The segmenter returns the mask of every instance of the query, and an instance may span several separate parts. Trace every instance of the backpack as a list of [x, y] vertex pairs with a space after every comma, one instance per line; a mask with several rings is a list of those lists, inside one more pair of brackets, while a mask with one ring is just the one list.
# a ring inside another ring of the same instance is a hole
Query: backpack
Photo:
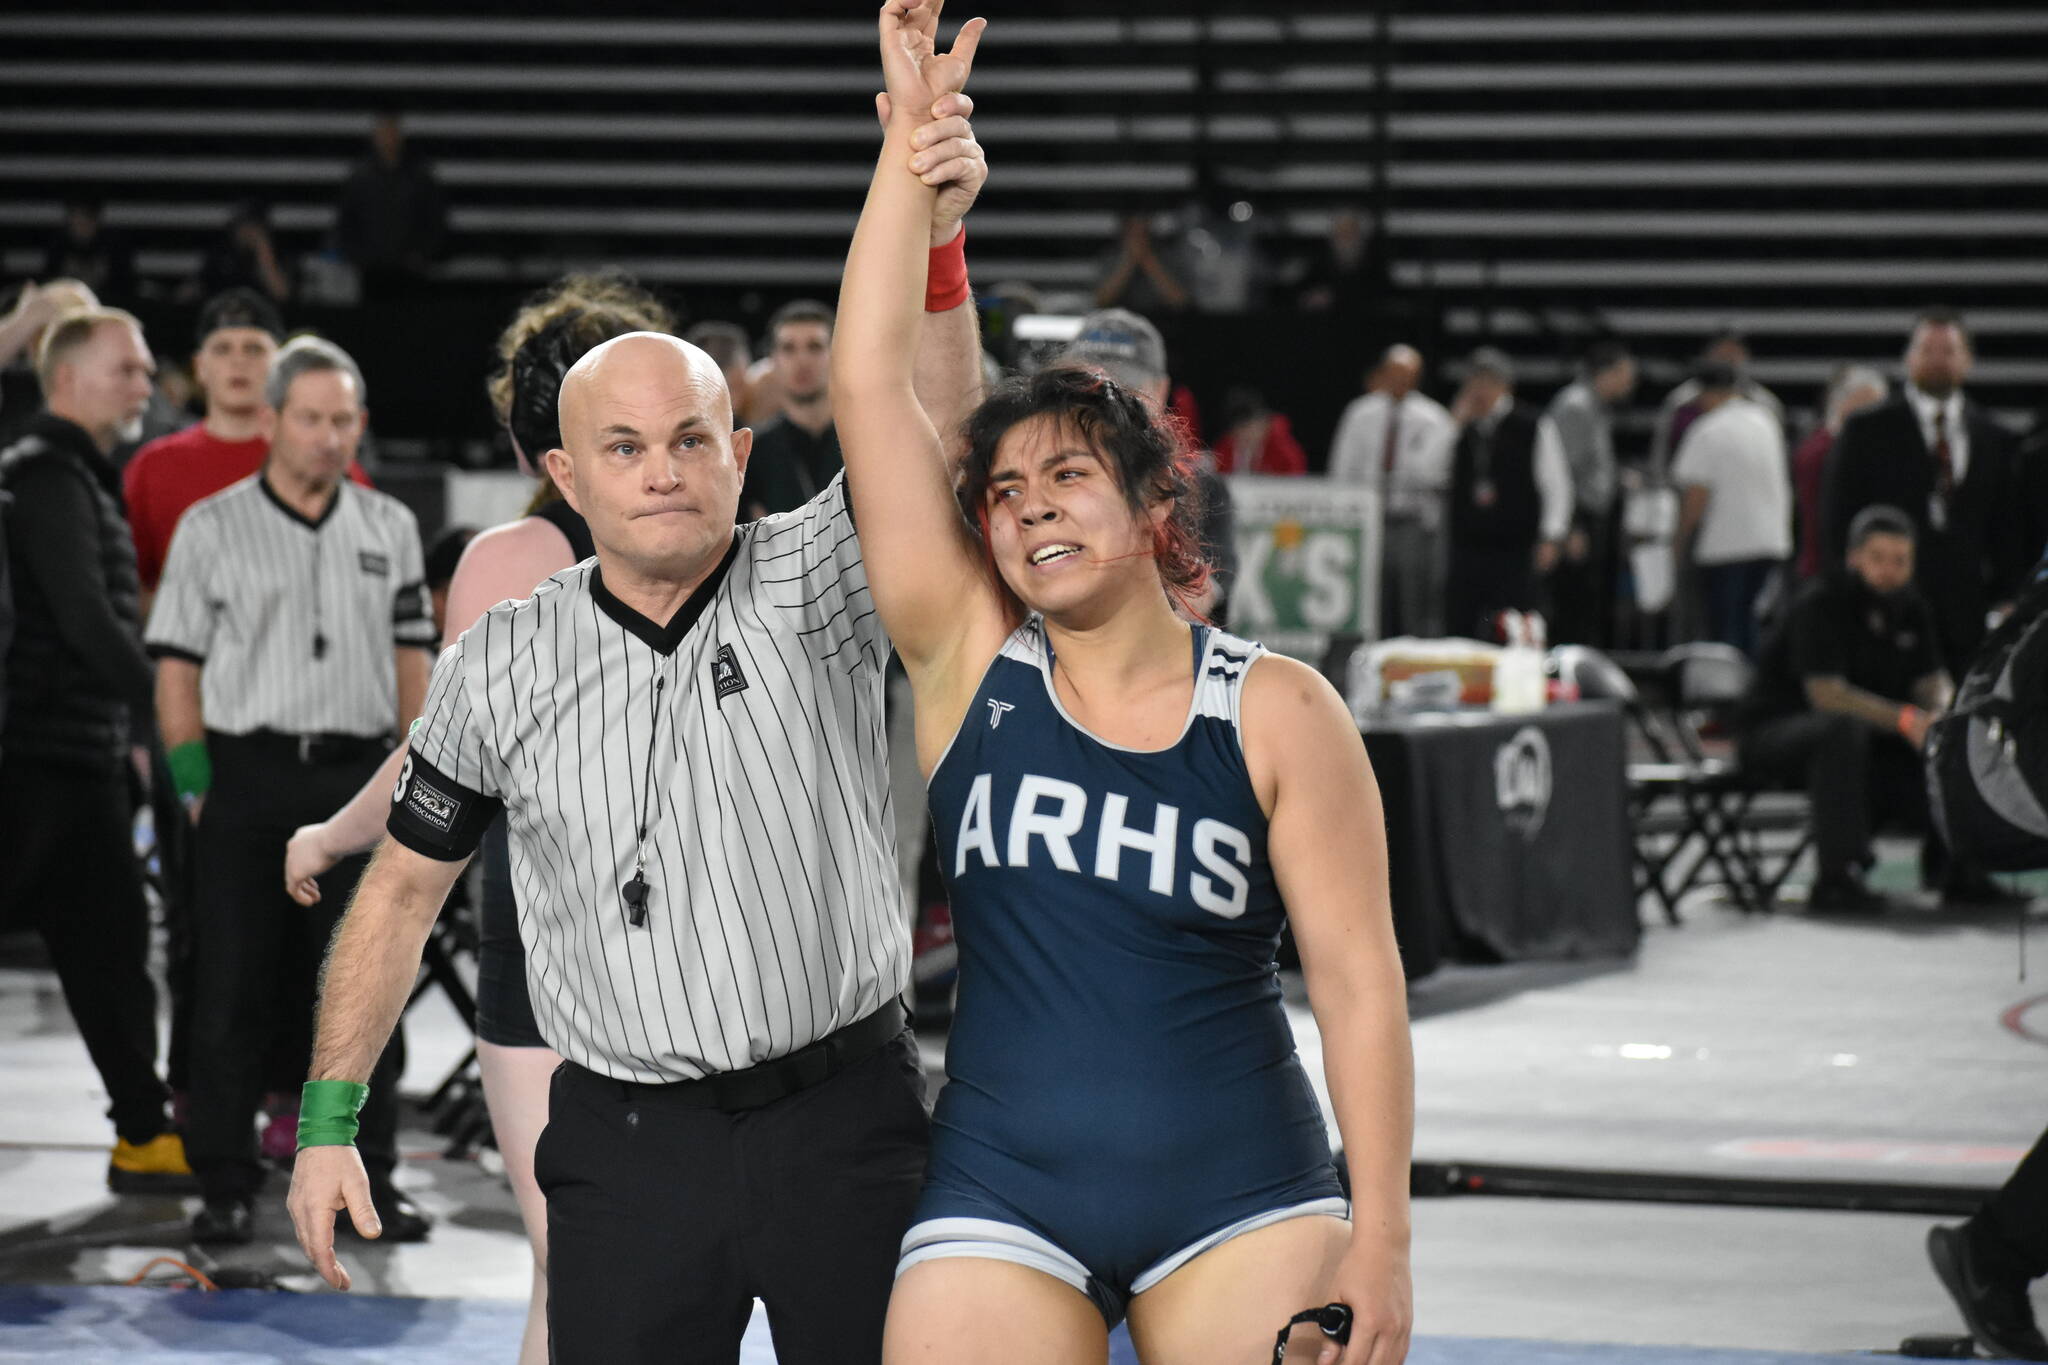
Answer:
[[2048, 565], [2044, 567], [2005, 621], [1987, 638], [1963, 678], [1951, 709], [1929, 728], [1925, 756], [1931, 810], [1938, 829], [1954, 856], [1994, 871], [2019, 871], [2048, 867]]

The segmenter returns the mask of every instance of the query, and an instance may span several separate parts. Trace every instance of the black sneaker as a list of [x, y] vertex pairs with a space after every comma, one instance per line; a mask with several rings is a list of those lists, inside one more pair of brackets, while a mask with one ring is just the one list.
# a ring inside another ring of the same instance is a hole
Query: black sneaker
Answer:
[[1966, 872], [1947, 876], [1938, 889], [1942, 904], [1988, 908], [2021, 906], [2029, 903], [2031, 898], [2027, 894], [2011, 890], [1983, 872]]
[[[433, 1223], [431, 1217], [423, 1212], [408, 1198], [394, 1188], [386, 1187], [372, 1190], [372, 1201], [381, 1224], [381, 1235], [375, 1240], [382, 1243], [417, 1243], [427, 1240]], [[351, 1218], [345, 1209], [336, 1219], [337, 1234], [361, 1237]]]
[[1889, 899], [1869, 889], [1858, 880], [1824, 877], [1815, 882], [1809, 891], [1806, 907], [1809, 914], [1837, 915], [1882, 914], [1892, 909], [1894, 904]]
[[1999, 1279], [1989, 1276], [1972, 1246], [1966, 1225], [1936, 1226], [1928, 1231], [1927, 1246], [1930, 1261], [1979, 1344], [1995, 1357], [2048, 1362], [2048, 1344], [2035, 1321], [2025, 1278]]
[[190, 1223], [190, 1237], [195, 1244], [214, 1246], [250, 1244], [254, 1238], [252, 1200], [231, 1197], [207, 1201]]

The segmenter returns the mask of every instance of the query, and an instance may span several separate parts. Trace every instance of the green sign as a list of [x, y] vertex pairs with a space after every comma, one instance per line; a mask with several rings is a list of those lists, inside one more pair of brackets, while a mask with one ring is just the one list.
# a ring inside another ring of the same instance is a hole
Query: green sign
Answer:
[[1354, 635], [1369, 640], [1377, 637], [1380, 517], [1375, 490], [1316, 477], [1235, 476], [1228, 479], [1234, 514], [1239, 573], [1230, 598], [1229, 630], [1279, 651], [1318, 665], [1333, 635]]

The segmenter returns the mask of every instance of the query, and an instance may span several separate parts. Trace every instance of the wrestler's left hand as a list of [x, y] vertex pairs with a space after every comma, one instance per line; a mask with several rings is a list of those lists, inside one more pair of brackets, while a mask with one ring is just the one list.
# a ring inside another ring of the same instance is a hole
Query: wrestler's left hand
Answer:
[[1354, 1234], [1336, 1269], [1327, 1299], [1348, 1305], [1353, 1315], [1348, 1345], [1324, 1342], [1316, 1357], [1317, 1365], [1401, 1365], [1406, 1359], [1412, 1327], [1412, 1295], [1407, 1245], [1390, 1246], [1376, 1231], [1362, 1229]]
[[317, 879], [340, 861], [340, 855], [329, 850], [326, 841], [328, 830], [327, 821], [298, 827], [287, 843], [284, 873], [284, 883], [288, 894], [301, 905], [312, 907], [320, 901], [321, 895]]

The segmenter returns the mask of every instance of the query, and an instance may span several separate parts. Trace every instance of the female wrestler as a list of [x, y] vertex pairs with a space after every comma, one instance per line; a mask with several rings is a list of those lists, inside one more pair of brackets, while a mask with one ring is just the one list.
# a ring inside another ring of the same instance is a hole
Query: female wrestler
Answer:
[[[1131, 394], [1095, 375], [1056, 369], [1000, 389], [969, 419], [957, 501], [937, 434], [912, 392], [932, 184], [974, 147], [892, 119], [845, 270], [831, 384], [873, 598], [908, 669], [915, 697], [918, 751], [953, 905], [961, 959], [959, 997], [924, 1197], [906, 1240], [884, 1346], [889, 1361], [1103, 1361], [1108, 1327], [1124, 1314], [1146, 1362], [1235, 1362], [1263, 1358], [1275, 1326], [1300, 1309], [1338, 1299], [1357, 1315], [1344, 1365], [1391, 1365], [1404, 1359], [1410, 1323], [1407, 1197], [1413, 1083], [1404, 991], [1390, 920], [1381, 806], [1359, 735], [1337, 693], [1304, 665], [1187, 621], [1175, 608], [1201, 589], [1189, 457]], [[970, 21], [950, 55], [934, 52], [938, 0], [889, 0], [879, 16], [883, 63], [893, 108], [915, 110], [964, 83], [982, 24]], [[1292, 1046], [1272, 957], [1284, 916], [1295, 930], [1353, 1184], [1348, 1221], [1319, 1111]]]

